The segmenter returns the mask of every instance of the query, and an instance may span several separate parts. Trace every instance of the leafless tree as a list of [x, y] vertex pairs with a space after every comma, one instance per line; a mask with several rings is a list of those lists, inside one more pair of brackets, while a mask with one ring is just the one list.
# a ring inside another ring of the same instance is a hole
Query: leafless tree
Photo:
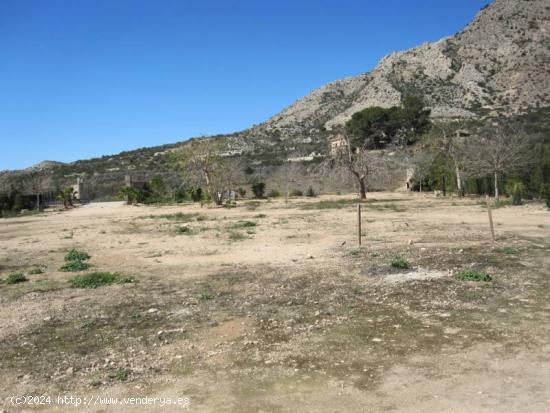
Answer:
[[466, 166], [471, 156], [471, 147], [468, 143], [470, 138], [467, 133], [462, 133], [470, 130], [471, 126], [469, 122], [465, 121], [457, 121], [453, 122], [445, 122], [433, 123], [432, 127], [432, 131], [430, 135], [430, 142], [433, 149], [441, 153], [444, 157], [449, 159], [452, 163], [456, 178], [457, 192], [459, 196], [464, 196], [464, 180], [468, 175], [469, 171]]
[[520, 125], [498, 122], [489, 122], [480, 128], [468, 143], [468, 152], [470, 155], [465, 164], [468, 169], [477, 176], [482, 176], [491, 175], [494, 180], [495, 199], [498, 200], [500, 195], [499, 178], [505, 174], [522, 168], [530, 164], [534, 159], [534, 143], [530, 136], [523, 131]]
[[395, 162], [387, 157], [383, 151], [376, 151], [368, 150], [363, 147], [352, 147], [348, 136], [345, 134], [346, 145], [329, 159], [329, 164], [333, 168], [344, 168], [353, 178], [357, 185], [359, 199], [366, 199], [366, 195], [369, 189], [369, 185], [376, 181], [381, 187], [388, 183], [391, 179], [391, 174], [390, 172], [391, 164]]

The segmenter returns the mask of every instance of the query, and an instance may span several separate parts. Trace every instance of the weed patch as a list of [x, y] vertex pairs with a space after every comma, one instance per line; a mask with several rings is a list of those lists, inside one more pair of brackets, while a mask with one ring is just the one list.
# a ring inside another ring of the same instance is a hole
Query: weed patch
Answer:
[[64, 260], [68, 262], [75, 261], [83, 261], [87, 260], [91, 258], [89, 254], [88, 253], [83, 251], [79, 251], [75, 249], [72, 249], [65, 255]]
[[472, 270], [464, 270], [457, 273], [456, 276], [457, 279], [465, 281], [482, 281], [487, 282], [492, 280], [492, 277], [488, 274], [484, 272], [480, 271]]
[[517, 255], [519, 252], [519, 250], [515, 248], [509, 247], [504, 247], [497, 250], [498, 252], [509, 255]]
[[117, 284], [131, 283], [135, 281], [130, 277], [124, 277], [117, 273], [103, 272], [95, 272], [89, 274], [73, 277], [69, 282], [73, 288], [90, 288], [94, 289], [99, 287], [116, 283]]
[[85, 270], [89, 268], [89, 264], [85, 262], [81, 261], [69, 261], [61, 267], [60, 268], [59, 270], [65, 272], [76, 272]]
[[391, 267], [399, 269], [408, 269], [411, 267], [409, 262], [405, 259], [401, 257], [394, 257], [390, 264], [392, 266]]
[[250, 221], [240, 220], [242, 221], [238, 221], [231, 226], [231, 228], [237, 229], [244, 228], [256, 227], [257, 223], [252, 221]]
[[23, 273], [19, 272], [17, 272], [9, 274], [6, 280], [6, 284], [15, 284], [23, 282], [28, 281], [28, 280]]
[[177, 227], [176, 228], [176, 232], [177, 234], [186, 235], [190, 235], [193, 233], [191, 228], [187, 226], [179, 226]]

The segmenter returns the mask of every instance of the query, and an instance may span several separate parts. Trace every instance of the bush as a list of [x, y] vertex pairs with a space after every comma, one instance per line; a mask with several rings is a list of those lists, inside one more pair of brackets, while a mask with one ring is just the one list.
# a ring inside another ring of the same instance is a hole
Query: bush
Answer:
[[265, 190], [265, 186], [266, 186], [264, 182], [257, 182], [252, 185], [251, 188], [254, 194], [254, 197], [258, 199], [264, 198]]
[[507, 185], [507, 191], [512, 198], [512, 205], [520, 205], [522, 204], [522, 200], [524, 193], [525, 188], [523, 184], [524, 183], [519, 182], [518, 180]]
[[239, 221], [238, 221], [232, 225], [232, 228], [245, 228], [254, 227], [258, 224], [257, 223], [252, 221], [241, 220]]
[[293, 189], [291, 192], [291, 196], [294, 196], [299, 197], [303, 196], [303, 191], [302, 191], [298, 189]]
[[309, 186], [306, 192], [306, 196], [309, 197], [315, 197], [316, 195], [315, 191], [314, 190], [311, 186]]
[[186, 226], [180, 226], [176, 227], [176, 233], [179, 234], [186, 235], [190, 235], [192, 234], [192, 230], [190, 227]]
[[15, 272], [8, 275], [6, 282], [8, 284], [14, 284], [23, 282], [28, 281], [28, 280], [23, 273], [19, 272]]
[[89, 288], [94, 289], [106, 285], [114, 284], [115, 283], [119, 284], [130, 283], [134, 282], [133, 278], [129, 277], [122, 277], [119, 273], [101, 272], [96, 272], [88, 274], [77, 276], [69, 280], [70, 283], [73, 288]]
[[86, 263], [82, 261], [77, 260], [75, 261], [70, 261], [63, 265], [59, 270], [65, 272], [74, 272], [81, 271], [85, 270], [89, 268], [89, 264]]
[[540, 193], [541, 197], [545, 202], [547, 207], [550, 208], [550, 183], [545, 183], [541, 185]]
[[247, 191], [244, 189], [245, 188], [239, 187], [237, 191], [240, 198], [244, 198], [246, 194]]
[[483, 281], [487, 282], [492, 280], [492, 277], [488, 274], [484, 272], [480, 271], [470, 270], [463, 270], [465, 271], [461, 271], [456, 274], [456, 278], [457, 278], [464, 281]]
[[281, 193], [277, 190], [273, 189], [268, 193], [268, 197], [273, 198], [280, 197], [281, 195]]
[[189, 191], [190, 196], [194, 203], [195, 202], [199, 202], [203, 199], [203, 195], [202, 188], [198, 187], [196, 188], [190, 188]]
[[84, 261], [90, 259], [91, 257], [88, 253], [83, 251], [79, 251], [75, 249], [72, 249], [65, 255], [64, 260], [68, 262], [73, 261]]
[[30, 270], [29, 270], [28, 274], [31, 275], [36, 275], [43, 274], [44, 271], [40, 268], [39, 267], [35, 267]]
[[411, 267], [410, 266], [409, 262], [405, 259], [401, 257], [395, 257], [391, 262], [391, 267], [399, 269], [408, 269]]

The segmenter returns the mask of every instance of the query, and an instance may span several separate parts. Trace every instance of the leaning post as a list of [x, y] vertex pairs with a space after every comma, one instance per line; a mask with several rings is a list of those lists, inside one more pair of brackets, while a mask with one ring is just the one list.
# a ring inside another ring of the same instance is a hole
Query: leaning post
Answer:
[[494, 225], [493, 223], [492, 212], [489, 198], [490, 197], [486, 196], [486, 199], [488, 214], [489, 221], [491, 234], [493, 245], [495, 241]]
[[361, 231], [362, 233], [361, 224], [361, 204], [359, 204], [357, 205], [358, 223], [358, 243], [360, 247], [361, 245], [362, 240], [361, 237]]

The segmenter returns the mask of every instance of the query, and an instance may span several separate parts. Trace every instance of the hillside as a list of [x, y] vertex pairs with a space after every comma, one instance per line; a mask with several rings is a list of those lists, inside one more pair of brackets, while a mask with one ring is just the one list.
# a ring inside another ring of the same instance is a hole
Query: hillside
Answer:
[[[287, 155], [297, 157], [326, 153], [327, 139], [356, 112], [366, 107], [399, 105], [404, 96], [410, 94], [422, 97], [432, 110], [432, 116], [442, 118], [497, 116], [507, 116], [527, 113], [536, 108], [550, 106], [550, 5], [547, 0], [496, 0], [481, 10], [472, 22], [463, 30], [453, 36], [384, 57], [371, 72], [333, 82], [310, 93], [264, 123], [239, 133], [215, 137], [226, 141], [228, 156], [247, 156], [251, 162], [277, 165]], [[78, 175], [91, 176], [98, 185], [116, 186], [128, 171], [146, 171], [146, 175], [162, 172], [169, 173], [166, 152], [180, 144], [174, 144], [125, 152], [121, 154], [60, 165], [50, 164], [47, 173], [61, 182]], [[6, 187], [7, 183], [23, 172], [12, 172], [0, 174], [0, 186]]]

